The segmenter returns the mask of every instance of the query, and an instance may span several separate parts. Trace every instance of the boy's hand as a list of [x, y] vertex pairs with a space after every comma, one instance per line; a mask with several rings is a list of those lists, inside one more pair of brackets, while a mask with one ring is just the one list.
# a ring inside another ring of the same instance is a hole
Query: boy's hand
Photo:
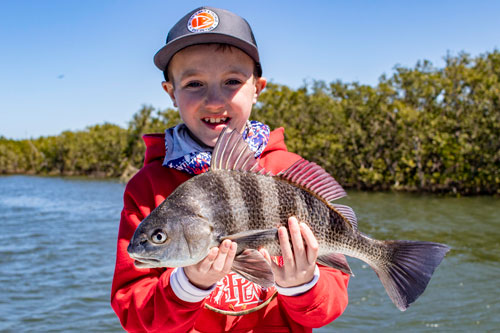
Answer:
[[295, 287], [310, 282], [313, 278], [316, 265], [316, 261], [318, 254], [319, 245], [314, 235], [308, 226], [304, 223], [299, 223], [295, 217], [290, 217], [288, 221], [291, 241], [293, 246], [293, 253], [290, 244], [288, 233], [285, 227], [280, 227], [278, 232], [280, 245], [283, 259], [283, 266], [281, 267], [272, 260], [267, 250], [261, 249], [260, 251], [271, 264], [275, 278], [276, 284], [282, 287]]
[[211, 248], [208, 255], [200, 262], [194, 265], [188, 266], [183, 268], [186, 275], [191, 283], [195, 286], [201, 289], [208, 289], [220, 280], [231, 271], [231, 269], [238, 245], [230, 240], [225, 240], [217, 247]]

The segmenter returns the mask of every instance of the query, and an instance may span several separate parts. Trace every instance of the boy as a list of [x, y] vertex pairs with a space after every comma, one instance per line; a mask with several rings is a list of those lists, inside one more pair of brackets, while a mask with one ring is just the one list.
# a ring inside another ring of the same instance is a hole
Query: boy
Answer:
[[225, 126], [239, 130], [264, 167], [275, 174], [286, 169], [301, 157], [287, 151], [283, 139], [283, 129], [272, 131], [264, 124], [248, 121], [252, 107], [267, 83], [262, 74], [258, 51], [250, 26], [244, 19], [226, 10], [203, 7], [186, 14], [169, 32], [166, 45], [155, 56], [155, 65], [164, 72], [163, 87], [179, 110], [183, 123], [161, 134], [145, 135], [144, 139], [147, 147], [144, 166], [127, 184], [120, 224], [116, 266], [112, 289], [112, 306], [125, 329], [131, 331], [194, 332], [211, 332], [228, 331], [311, 332], [313, 327], [324, 326], [340, 315], [347, 305], [347, 275], [337, 270], [316, 265], [318, 244], [310, 229], [292, 216], [289, 220], [289, 234], [283, 226], [279, 230], [279, 240], [283, 255], [278, 266], [264, 249], [260, 252], [272, 265], [276, 286], [265, 289], [230, 271], [238, 244], [226, 239], [218, 248], [212, 248], [207, 257], [197, 264], [181, 268], [139, 269], [125, 251], [138, 224], [180, 184], [195, 175], [208, 170], [213, 146]]

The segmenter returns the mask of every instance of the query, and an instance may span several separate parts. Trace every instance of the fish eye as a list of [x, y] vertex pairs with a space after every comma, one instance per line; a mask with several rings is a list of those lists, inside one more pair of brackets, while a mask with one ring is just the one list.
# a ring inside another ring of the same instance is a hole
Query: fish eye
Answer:
[[152, 242], [156, 244], [164, 244], [167, 239], [167, 235], [161, 229], [157, 229], [152, 233], [151, 238]]

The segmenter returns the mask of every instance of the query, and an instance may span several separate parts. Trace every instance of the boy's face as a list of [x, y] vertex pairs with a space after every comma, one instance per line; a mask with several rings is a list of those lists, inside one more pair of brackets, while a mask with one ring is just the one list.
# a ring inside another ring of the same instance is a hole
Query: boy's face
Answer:
[[220, 49], [220, 45], [210, 44], [201, 44], [188, 47], [175, 54], [169, 65], [169, 82], [162, 82], [163, 87], [170, 96], [175, 106], [179, 108], [180, 115], [183, 121], [194, 135], [205, 144], [213, 147], [222, 129], [227, 126], [242, 131], [250, 115], [252, 107], [266, 83], [265, 78], [255, 78], [253, 74], [254, 70], [254, 62], [247, 54], [235, 47]]

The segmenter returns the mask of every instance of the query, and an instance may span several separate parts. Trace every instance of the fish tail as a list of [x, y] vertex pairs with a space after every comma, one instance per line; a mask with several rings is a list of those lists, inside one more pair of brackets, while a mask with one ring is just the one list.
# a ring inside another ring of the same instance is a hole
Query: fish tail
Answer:
[[379, 264], [370, 264], [380, 279], [386, 290], [389, 296], [398, 309], [405, 311], [424, 291], [434, 271], [450, 248], [447, 246], [439, 243], [415, 241], [385, 241], [385, 246], [389, 260]]

